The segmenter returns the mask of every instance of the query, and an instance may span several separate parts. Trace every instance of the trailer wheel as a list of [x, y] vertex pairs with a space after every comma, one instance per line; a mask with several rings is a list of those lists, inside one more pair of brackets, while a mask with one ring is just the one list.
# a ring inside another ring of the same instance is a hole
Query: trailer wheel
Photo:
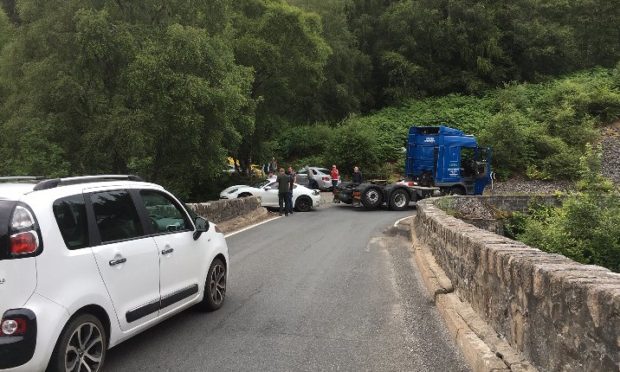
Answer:
[[398, 211], [407, 209], [409, 205], [410, 199], [409, 193], [403, 189], [397, 189], [390, 195], [390, 199], [389, 203], [390, 209]]
[[362, 193], [361, 197], [361, 201], [365, 208], [370, 209], [375, 209], [379, 207], [383, 204], [383, 196], [381, 191], [375, 187], [369, 187]]

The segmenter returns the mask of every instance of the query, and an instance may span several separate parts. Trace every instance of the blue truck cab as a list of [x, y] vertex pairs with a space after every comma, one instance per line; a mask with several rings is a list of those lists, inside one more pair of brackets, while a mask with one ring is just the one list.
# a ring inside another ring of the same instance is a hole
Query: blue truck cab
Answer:
[[491, 152], [490, 148], [479, 147], [474, 136], [466, 134], [460, 130], [441, 125], [437, 126], [411, 127], [408, 134], [407, 147], [407, 156], [405, 170], [407, 178], [417, 182], [420, 186], [437, 187], [445, 194], [457, 194], [480, 195], [491, 180]]

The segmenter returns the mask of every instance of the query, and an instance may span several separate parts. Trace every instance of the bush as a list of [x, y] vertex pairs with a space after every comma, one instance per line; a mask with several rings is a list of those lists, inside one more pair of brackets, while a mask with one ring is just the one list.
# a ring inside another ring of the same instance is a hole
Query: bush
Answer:
[[323, 124], [318, 124], [311, 126], [300, 126], [292, 127], [280, 132], [275, 141], [277, 145], [275, 147], [280, 159], [289, 159], [294, 160], [309, 157], [317, 156], [317, 154], [324, 154], [327, 149], [329, 139], [332, 134], [332, 128]]
[[359, 166], [364, 173], [371, 173], [376, 171], [382, 164], [379, 160], [379, 155], [382, 151], [379, 145], [377, 132], [375, 128], [354, 122], [337, 129], [329, 142], [327, 156], [331, 163], [337, 164], [340, 170], [343, 174], [347, 174], [352, 170], [354, 166]]
[[579, 163], [581, 170], [577, 173], [584, 177], [579, 184], [582, 191], [568, 196], [559, 208], [537, 206], [530, 209], [530, 213], [524, 220], [508, 221], [508, 232], [514, 235], [523, 242], [548, 252], [559, 253], [584, 264], [594, 264], [606, 267], [616, 272], [620, 272], [620, 194], [616, 189], [608, 187], [609, 183], [597, 172], [600, 168], [600, 153], [589, 147]]
[[529, 128], [536, 124], [518, 112], [514, 111], [507, 113], [501, 113], [494, 116], [488, 126], [485, 128], [480, 137], [480, 142], [493, 147], [493, 166], [500, 178], [504, 178], [512, 174], [526, 169], [532, 162], [535, 157], [534, 149], [527, 132]]

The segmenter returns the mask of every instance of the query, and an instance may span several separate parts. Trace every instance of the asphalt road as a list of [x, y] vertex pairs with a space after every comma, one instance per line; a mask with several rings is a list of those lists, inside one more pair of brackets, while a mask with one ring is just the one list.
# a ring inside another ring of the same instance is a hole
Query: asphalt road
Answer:
[[315, 211], [281, 218], [228, 238], [231, 266], [226, 303], [218, 312], [204, 313], [190, 309], [110, 350], [107, 360], [107, 371], [437, 371], [468, 371], [468, 368], [421, 284], [406, 239], [389, 229], [395, 221], [416, 212], [366, 211], [342, 205], [326, 205]]

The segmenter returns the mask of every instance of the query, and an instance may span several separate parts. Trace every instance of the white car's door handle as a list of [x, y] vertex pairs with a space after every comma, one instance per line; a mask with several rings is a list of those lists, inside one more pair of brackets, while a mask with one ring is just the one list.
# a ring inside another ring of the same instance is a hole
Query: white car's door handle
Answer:
[[173, 248], [167, 248], [161, 251], [162, 256], [163, 255], [171, 254], [174, 250]]
[[117, 258], [109, 261], [109, 265], [111, 266], [115, 266], [126, 262], [127, 260], [126, 258], [122, 257], [121, 258]]

